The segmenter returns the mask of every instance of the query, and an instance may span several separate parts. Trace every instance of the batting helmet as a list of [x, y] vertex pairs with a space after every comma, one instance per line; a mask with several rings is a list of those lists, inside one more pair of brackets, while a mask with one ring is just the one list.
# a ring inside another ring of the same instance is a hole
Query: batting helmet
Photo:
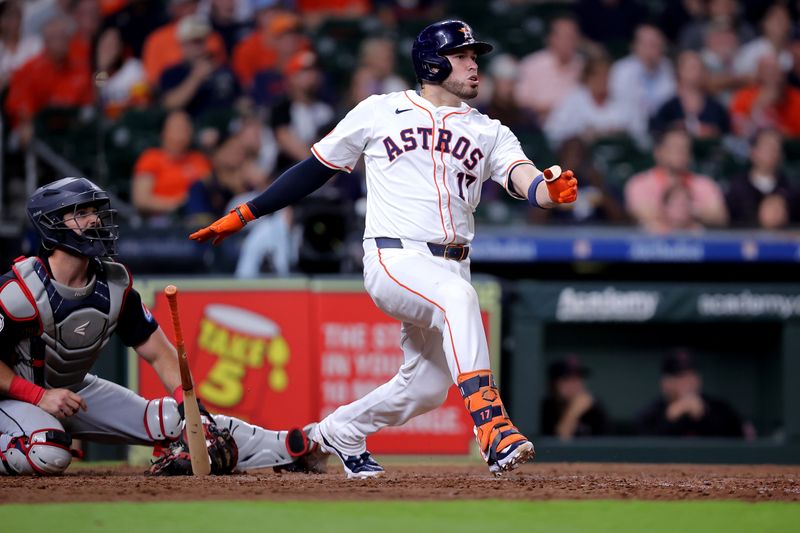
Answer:
[[[41, 237], [43, 246], [48, 249], [56, 247], [81, 255], [92, 257], [116, 255], [116, 241], [118, 237], [118, 227], [115, 222], [116, 210], [110, 208], [110, 200], [108, 194], [86, 178], [67, 177], [41, 187], [34, 192], [28, 201], [27, 210], [29, 218]], [[68, 212], [77, 213], [78, 209], [89, 206], [97, 208], [97, 225], [74, 229], [66, 224], [64, 217]]]
[[417, 79], [436, 83], [440, 83], [446, 79], [452, 71], [452, 67], [448, 59], [444, 55], [448, 52], [467, 47], [471, 47], [480, 55], [492, 52], [493, 46], [486, 42], [475, 40], [470, 26], [461, 20], [447, 20], [435, 23], [423, 29], [415, 39], [412, 49], [412, 59]]

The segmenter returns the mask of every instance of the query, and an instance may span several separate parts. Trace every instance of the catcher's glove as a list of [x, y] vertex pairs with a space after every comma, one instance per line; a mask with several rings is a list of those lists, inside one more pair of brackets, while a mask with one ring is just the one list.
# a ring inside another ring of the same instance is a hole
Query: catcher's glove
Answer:
[[[211, 475], [223, 475], [232, 473], [238, 462], [238, 448], [234, 439], [227, 428], [219, 428], [216, 424], [203, 422], [203, 426], [208, 453], [211, 464]], [[165, 454], [153, 462], [148, 472], [151, 475], [173, 476], [178, 475], [192, 475], [191, 460], [184, 432], [179, 440], [170, 444]]]

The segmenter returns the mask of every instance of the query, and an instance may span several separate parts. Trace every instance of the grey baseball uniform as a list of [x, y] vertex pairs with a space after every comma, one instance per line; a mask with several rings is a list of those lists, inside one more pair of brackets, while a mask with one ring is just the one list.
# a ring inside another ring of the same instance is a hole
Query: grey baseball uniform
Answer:
[[[145, 342], [159, 327], [152, 315], [146, 310], [127, 270], [123, 265], [107, 259], [91, 259], [90, 282], [86, 287], [76, 289], [62, 285], [52, 279], [45, 259], [33, 257], [16, 262], [10, 272], [0, 278], [0, 359], [18, 375], [46, 389], [65, 388], [81, 395], [88, 408], [61, 421], [33, 404], [11, 399], [0, 399], [0, 474], [61, 473], [70, 463], [69, 447], [72, 437], [101, 442], [139, 444], [149, 444], [178, 437], [183, 427], [176, 400], [168, 397], [149, 401], [126, 388], [88, 373], [112, 334], [116, 333], [125, 345], [135, 347]], [[215, 423], [230, 430], [239, 448], [238, 471], [284, 465], [293, 462], [285, 446], [286, 432], [270, 431], [224, 415], [213, 415]], [[19, 436], [27, 436], [27, 443], [20, 446]]]

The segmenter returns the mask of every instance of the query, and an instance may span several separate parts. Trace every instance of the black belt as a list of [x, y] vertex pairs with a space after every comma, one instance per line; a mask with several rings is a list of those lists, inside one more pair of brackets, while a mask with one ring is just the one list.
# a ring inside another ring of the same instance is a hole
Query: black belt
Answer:
[[[446, 245], [434, 243], [426, 243], [430, 251], [433, 255], [457, 261], [461, 261], [467, 259], [469, 255], [470, 247], [466, 245], [458, 244], [448, 244]], [[374, 239], [378, 248], [403, 248], [402, 240], [396, 238], [378, 237]]]

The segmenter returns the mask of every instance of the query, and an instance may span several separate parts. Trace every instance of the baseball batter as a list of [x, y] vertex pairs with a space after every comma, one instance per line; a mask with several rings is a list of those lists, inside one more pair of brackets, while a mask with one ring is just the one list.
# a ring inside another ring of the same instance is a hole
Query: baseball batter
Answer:
[[358, 104], [331, 133], [311, 148], [313, 156], [284, 173], [273, 185], [253, 201], [241, 205], [210, 226], [190, 235], [193, 240], [218, 242], [257, 217], [276, 211], [314, 191], [338, 171], [350, 172], [364, 154], [368, 195], [364, 247], [365, 288], [379, 308], [402, 322], [400, 340], [405, 362], [393, 379], [356, 401], [337, 409], [312, 429], [309, 436], [322, 450], [339, 456], [348, 477], [372, 477], [384, 471], [366, 450], [366, 437], [386, 426], [397, 426], [442, 404], [451, 385], [456, 382], [474, 422], [479, 449], [493, 474], [511, 470], [534, 456], [533, 444], [514, 427], [504, 408], [490, 368], [489, 354], [476, 293], [470, 283], [469, 256], [474, 230], [473, 213], [479, 203], [482, 183], [490, 179], [500, 184], [512, 196], [543, 208], [576, 200], [578, 184], [572, 173], [553, 166], [541, 173], [524, 153], [511, 130], [473, 109], [463, 101], [477, 97], [479, 84], [477, 57], [492, 50], [492, 45], [476, 40], [469, 25], [459, 20], [446, 20], [427, 27], [416, 38], [411, 54], [420, 89], [372, 96]]
[[[180, 438], [183, 424], [182, 391], [176, 352], [132, 285], [132, 278], [125, 266], [110, 259], [114, 255], [118, 233], [108, 195], [86, 178], [65, 178], [37, 189], [28, 202], [28, 215], [40, 235], [44, 252], [39, 257], [19, 258], [0, 282], [0, 475], [59, 474], [68, 467], [73, 456], [72, 438], [119, 443], [164, 445], [165, 453], [155, 473], [188, 473], [189, 463], [185, 450], [168, 445]], [[208, 449], [214, 473], [289, 465], [306, 450], [307, 442], [302, 430], [283, 432], [269, 431], [234, 418], [206, 413]], [[150, 363], [172, 396], [149, 401], [123, 387], [88, 373], [113, 333]]]

